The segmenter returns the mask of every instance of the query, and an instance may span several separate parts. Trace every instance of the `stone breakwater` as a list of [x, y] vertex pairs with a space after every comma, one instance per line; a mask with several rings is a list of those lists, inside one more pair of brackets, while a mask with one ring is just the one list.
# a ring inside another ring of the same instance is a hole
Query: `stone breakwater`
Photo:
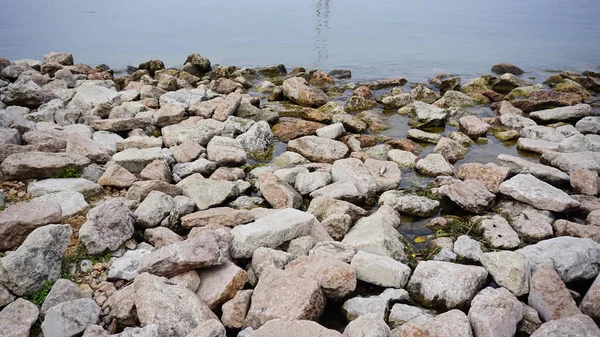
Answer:
[[[147, 61], [116, 79], [110, 67], [75, 64], [71, 53], [49, 53], [42, 60], [0, 60], [0, 189], [6, 194], [0, 224], [0, 335], [5, 336], [250, 336], [397, 336], [600, 336], [600, 202], [598, 198], [600, 162], [600, 73], [561, 72], [537, 81], [510, 63], [494, 65], [491, 74], [465, 81], [454, 75], [440, 75], [423, 84], [400, 78], [353, 84], [349, 70], [288, 70], [282, 65], [257, 69], [215, 66], [199, 54], [191, 54], [180, 69], [167, 69], [160, 60]], [[470, 161], [469, 151], [489, 142], [503, 143], [506, 150], [489, 163]], [[429, 236], [401, 235], [409, 217], [427, 224]], [[389, 135], [389, 116], [400, 117], [407, 134]], [[400, 188], [407, 177], [419, 177], [425, 184]]]

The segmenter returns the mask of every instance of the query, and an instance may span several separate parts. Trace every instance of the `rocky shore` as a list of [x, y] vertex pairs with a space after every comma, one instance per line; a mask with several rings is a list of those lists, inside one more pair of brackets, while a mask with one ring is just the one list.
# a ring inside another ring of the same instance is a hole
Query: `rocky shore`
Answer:
[[[70, 53], [49, 53], [41, 60], [0, 61], [0, 336], [239, 337], [314, 336], [325, 337], [600, 336], [600, 185], [600, 73], [556, 72], [538, 80], [511, 64], [495, 64], [488, 75], [466, 80], [445, 73], [420, 84], [399, 78], [361, 83], [352, 82], [350, 70], [289, 70], [283, 65], [257, 69], [217, 66], [197, 53], [189, 56], [181, 68], [166, 68], [161, 60], [146, 61], [119, 77], [107, 66], [76, 65]], [[469, 152], [490, 143], [502, 144], [503, 149], [488, 163], [478, 162]], [[406, 134], [389, 134], [391, 117], [404, 124]], [[418, 236], [406, 230], [408, 223], [423, 223]], [[419, 184], [406, 184], [406, 177], [418, 177]]]

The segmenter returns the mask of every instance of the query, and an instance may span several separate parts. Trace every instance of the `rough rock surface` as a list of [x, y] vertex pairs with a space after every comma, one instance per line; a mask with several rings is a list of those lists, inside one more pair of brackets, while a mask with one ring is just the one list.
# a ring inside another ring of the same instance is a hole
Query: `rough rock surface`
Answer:
[[62, 215], [62, 211], [60, 205], [54, 201], [34, 200], [10, 206], [0, 214], [0, 251], [10, 250], [18, 247], [32, 231], [39, 227], [52, 223], [60, 222]]
[[129, 239], [133, 235], [135, 219], [134, 213], [130, 211], [123, 198], [115, 198], [102, 203], [88, 212], [87, 219], [79, 231], [79, 239], [89, 254], [101, 254], [107, 251], [113, 251], [119, 248], [120, 245]]
[[39, 310], [34, 304], [26, 300], [20, 298], [5, 307], [0, 313], [0, 335], [10, 337], [26, 337], [30, 335], [30, 330], [38, 318]]
[[576, 315], [581, 313], [570, 293], [562, 281], [559, 275], [549, 266], [544, 265], [537, 268], [533, 273], [531, 279], [531, 285], [528, 300], [528, 304], [537, 310], [543, 321], [549, 321]]
[[596, 325], [592, 319], [585, 315], [581, 314], [573, 316], [559, 319], [544, 323], [541, 327], [532, 334], [531, 337], [594, 337], [600, 335], [600, 328]]
[[560, 212], [571, 210], [579, 206], [579, 202], [572, 198], [567, 194], [561, 190], [554, 187], [536, 178], [530, 174], [519, 174], [514, 177], [502, 183], [499, 188], [500, 192], [517, 200], [531, 205], [539, 209]]
[[468, 314], [475, 336], [481, 337], [488, 336], [509, 337], [514, 335], [517, 329], [517, 325], [523, 318], [523, 308], [521, 303], [514, 295], [504, 288], [495, 289], [488, 287], [479, 292], [473, 299]]

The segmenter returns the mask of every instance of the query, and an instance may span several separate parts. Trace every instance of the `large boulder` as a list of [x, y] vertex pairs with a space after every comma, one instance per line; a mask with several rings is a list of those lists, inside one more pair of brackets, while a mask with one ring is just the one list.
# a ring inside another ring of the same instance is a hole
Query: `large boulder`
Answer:
[[4, 175], [4, 179], [12, 179], [19, 180], [49, 178], [63, 174], [68, 171], [79, 171], [92, 162], [87, 158], [79, 155], [63, 153], [33, 152], [26, 153], [18, 153], [8, 156], [0, 165], [0, 169]]
[[551, 185], [540, 180], [530, 174], [519, 174], [514, 177], [502, 183], [499, 187], [499, 191], [503, 194], [507, 195], [517, 200], [531, 205], [539, 209], [559, 212], [563, 212], [571, 210], [579, 206], [579, 202], [572, 198], [567, 194], [561, 190], [556, 188]]
[[511, 174], [530, 174], [537, 178], [550, 184], [558, 186], [567, 184], [569, 181], [569, 175], [562, 171], [554, 167], [532, 162], [522, 158], [504, 154], [500, 154], [497, 158], [500, 162], [502, 166], [509, 168]]
[[0, 214], [0, 251], [10, 250], [18, 247], [32, 231], [39, 227], [52, 223], [58, 223], [62, 218], [62, 212], [59, 204], [54, 201], [43, 201], [35, 200], [12, 205], [10, 206]]
[[281, 336], [282, 332], [291, 337], [309, 336], [314, 337], [341, 337], [342, 335], [338, 332], [324, 327], [315, 322], [308, 320], [297, 320], [273, 319], [267, 322], [260, 328], [249, 333], [248, 337], [274, 337]]
[[466, 307], [478, 291], [483, 288], [488, 277], [488, 273], [483, 267], [463, 265], [448, 262], [436, 261], [420, 261], [408, 283], [407, 288], [412, 297], [427, 307], [440, 307], [449, 309]]
[[590, 105], [586, 104], [578, 104], [573, 106], [561, 107], [551, 109], [541, 110], [535, 111], [530, 113], [531, 118], [547, 123], [556, 122], [560, 122], [572, 120], [577, 120], [590, 115], [591, 111]]
[[305, 79], [298, 77], [293, 77], [285, 80], [283, 83], [282, 88], [284, 95], [293, 102], [300, 105], [308, 107], [318, 107], [323, 105], [328, 102], [328, 98], [322, 90], [309, 87]]
[[600, 336], [600, 329], [591, 318], [582, 314], [572, 316], [550, 321], [542, 324], [540, 328], [533, 333], [530, 337], [593, 337]]
[[507, 251], [499, 251], [481, 254], [481, 263], [490, 274], [497, 284], [507, 289], [517, 296], [523, 296], [529, 292], [530, 269], [527, 259], [521, 254], [517, 252]]
[[486, 336], [493, 337], [510, 337], [514, 336], [517, 329], [517, 325], [523, 318], [523, 308], [521, 303], [514, 295], [504, 288], [495, 289], [488, 287], [479, 292], [473, 299], [468, 314], [475, 336], [482, 337]]
[[32, 293], [41, 289], [45, 281], [53, 281], [59, 278], [61, 271], [61, 263], [63, 254], [67, 247], [71, 238], [72, 230], [69, 225], [55, 225], [53, 224], [38, 228], [32, 232], [16, 251], [7, 255], [0, 259], [0, 282], [14, 294], [20, 296]]
[[59, 304], [50, 308], [46, 314], [44, 321], [41, 326], [45, 336], [49, 337], [56, 336], [76, 336], [86, 330], [88, 326], [97, 323], [101, 309], [92, 298], [84, 298], [65, 302]]
[[252, 296], [251, 304], [244, 325], [255, 329], [260, 327], [270, 320], [276, 319], [293, 320], [315, 320], [319, 318], [324, 310], [326, 301], [322, 291], [319, 285], [316, 281], [295, 276], [292, 273], [274, 268], [268, 268], [262, 274]]
[[30, 336], [30, 331], [35, 322], [38, 320], [39, 310], [34, 304], [24, 299], [20, 298], [15, 301], [7, 305], [0, 313], [0, 335], [10, 337], [26, 337]]
[[24, 83], [14, 82], [4, 89], [3, 96], [3, 102], [9, 105], [14, 105], [32, 108], [37, 108], [43, 104], [55, 99], [56, 97], [52, 92], [42, 88], [32, 81], [28, 81]]
[[87, 216], [87, 220], [82, 226], [79, 231], [79, 239], [88, 253], [94, 255], [114, 251], [120, 247], [120, 245], [132, 237], [134, 229], [135, 216], [125, 204], [125, 200], [121, 198], [116, 198], [104, 202], [89, 211]]
[[540, 162], [557, 168], [568, 173], [581, 169], [588, 169], [593, 171], [600, 172], [600, 152], [594, 152], [590, 151], [567, 153], [563, 153], [552, 151], [545, 151], [540, 158]]
[[248, 224], [237, 226], [230, 231], [233, 238], [231, 249], [231, 254], [233, 258], [247, 258], [251, 257], [253, 252], [259, 247], [275, 248], [285, 242], [301, 236], [308, 235], [317, 221], [317, 219], [311, 214], [290, 208], [273, 213]]

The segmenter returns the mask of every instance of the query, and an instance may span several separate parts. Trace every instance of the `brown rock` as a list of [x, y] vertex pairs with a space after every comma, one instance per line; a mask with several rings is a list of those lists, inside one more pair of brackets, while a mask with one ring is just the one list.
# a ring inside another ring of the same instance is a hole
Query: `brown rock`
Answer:
[[570, 293], [562, 281], [560, 277], [552, 267], [541, 265], [533, 274], [530, 281], [530, 291], [528, 299], [528, 304], [537, 310], [544, 322], [576, 315], [581, 313]]
[[234, 227], [238, 225], [248, 223], [254, 221], [255, 219], [254, 215], [249, 210], [238, 210], [227, 207], [218, 207], [189, 214], [181, 218], [182, 226], [186, 228], [199, 227], [207, 226], [213, 224], [217, 224], [230, 227]]
[[283, 334], [290, 337], [341, 337], [342, 335], [338, 332], [334, 330], [328, 329], [318, 324], [318, 323], [306, 320], [292, 320], [292, 321], [277, 319], [269, 321], [263, 326], [250, 334], [248, 337], [279, 337]]
[[183, 238], [174, 232], [169, 229], [165, 227], [157, 227], [155, 228], [149, 228], [145, 230], [144, 235], [147, 240], [156, 248], [160, 248], [179, 242], [183, 241]]
[[62, 211], [60, 205], [55, 202], [42, 202], [34, 200], [21, 203], [10, 206], [0, 213], [0, 251], [11, 250], [20, 246], [31, 232], [37, 228], [52, 223], [60, 223], [62, 216]]
[[586, 169], [573, 170], [575, 171], [570, 172], [569, 177], [571, 185], [577, 194], [583, 194], [587, 195], [594, 196], [598, 193], [598, 175], [596, 172]]
[[498, 187], [507, 177], [510, 172], [510, 169], [505, 167], [491, 164], [484, 165], [479, 163], [467, 163], [460, 166], [458, 174], [458, 177], [463, 180], [467, 180], [468, 179], [481, 181], [488, 189], [491, 193], [498, 193]]
[[406, 139], [395, 139], [389, 140], [385, 143], [389, 145], [392, 147], [392, 148], [410, 152], [417, 156], [421, 153], [422, 149], [422, 147], [417, 143], [409, 139], [404, 138]]
[[314, 256], [302, 256], [291, 262], [286, 267], [286, 271], [303, 278], [314, 280], [321, 286], [325, 295], [332, 300], [340, 300], [353, 291], [356, 287], [356, 273], [353, 267], [337, 259], [318, 257]]
[[426, 321], [422, 324], [418, 325], [413, 323], [407, 323], [392, 331], [392, 336], [397, 337], [472, 337], [473, 335], [468, 317], [463, 312], [456, 310], [451, 310]]
[[555, 231], [557, 236], [571, 236], [583, 238], [589, 238], [595, 241], [600, 243], [600, 226], [581, 225], [577, 223], [565, 220], [560, 219], [555, 221], [553, 225]]
[[199, 270], [198, 273], [202, 281], [196, 293], [202, 302], [209, 306], [213, 311], [222, 304], [232, 299], [239, 290], [242, 290], [248, 278], [246, 272], [233, 263], [229, 261], [222, 265]]
[[206, 149], [197, 143], [192, 141], [184, 141], [179, 145], [171, 147], [170, 149], [174, 157], [179, 163], [183, 163], [190, 162], [198, 158], [201, 154], [206, 152]]
[[120, 188], [127, 188], [132, 186], [137, 179], [132, 173], [117, 164], [113, 164], [108, 167], [104, 173], [97, 182], [99, 185]]
[[459, 119], [460, 130], [470, 137], [475, 139], [485, 135], [489, 129], [490, 125], [484, 122], [476, 116], [470, 115], [468, 116], [464, 116]]
[[103, 307], [108, 307], [109, 311], [108, 317], [109, 316], [115, 319], [120, 326], [136, 325], [137, 317], [135, 306], [135, 291], [134, 286], [130, 284], [113, 293], [104, 304]]
[[145, 180], [160, 180], [168, 183], [172, 183], [172, 175], [169, 166], [166, 161], [161, 159], [157, 159], [146, 166], [140, 173], [140, 177]]
[[529, 112], [565, 106], [569, 106], [578, 104], [582, 102], [582, 97], [576, 94], [553, 91], [537, 91], [532, 93], [529, 97], [524, 99], [512, 100], [511, 104], [515, 107], [525, 112]]
[[291, 186], [280, 179], [274, 174], [270, 172], [262, 172], [259, 177], [260, 191], [264, 198], [275, 208], [299, 208], [302, 204], [303, 200], [301, 195]]
[[284, 271], [273, 268], [269, 268], [263, 272], [256, 287], [252, 296], [251, 305], [244, 323], [244, 326], [256, 329], [262, 326], [268, 321], [273, 319], [294, 320], [317, 320], [321, 315], [325, 307], [326, 301], [320, 287], [316, 281], [311, 280], [298, 277], [287, 271]]
[[201, 279], [196, 270], [192, 270], [172, 277], [169, 280], [174, 283], [181, 286], [185, 287], [191, 291], [196, 292], [201, 284]]
[[77, 133], [73, 133], [68, 136], [66, 151], [68, 153], [79, 155], [86, 157], [95, 162], [100, 163], [105, 163], [111, 159], [111, 154], [109, 150], [103, 145], [95, 141], [85, 137]]
[[593, 283], [586, 294], [581, 303], [579, 307], [583, 313], [593, 318], [596, 322], [600, 322], [600, 276], [598, 276]]
[[305, 136], [312, 135], [316, 134], [316, 130], [325, 126], [327, 126], [321, 123], [294, 118], [285, 117], [280, 119], [278, 123], [273, 126], [273, 134], [278, 137], [280, 141], [286, 142], [293, 139]]
[[225, 327], [233, 329], [241, 329], [243, 325], [247, 312], [250, 306], [250, 302], [253, 292], [252, 288], [248, 290], [242, 290], [238, 291], [234, 297], [230, 300], [223, 304], [222, 308], [222, 312], [221, 321]]
[[325, 86], [334, 84], [334, 78], [329, 75], [326, 73], [320, 70], [316, 70], [310, 74], [309, 83], [310, 85], [319, 86]]
[[322, 225], [333, 239], [337, 241], [341, 241], [348, 232], [352, 224], [352, 218], [347, 214], [333, 214], [328, 217], [322, 221]]

